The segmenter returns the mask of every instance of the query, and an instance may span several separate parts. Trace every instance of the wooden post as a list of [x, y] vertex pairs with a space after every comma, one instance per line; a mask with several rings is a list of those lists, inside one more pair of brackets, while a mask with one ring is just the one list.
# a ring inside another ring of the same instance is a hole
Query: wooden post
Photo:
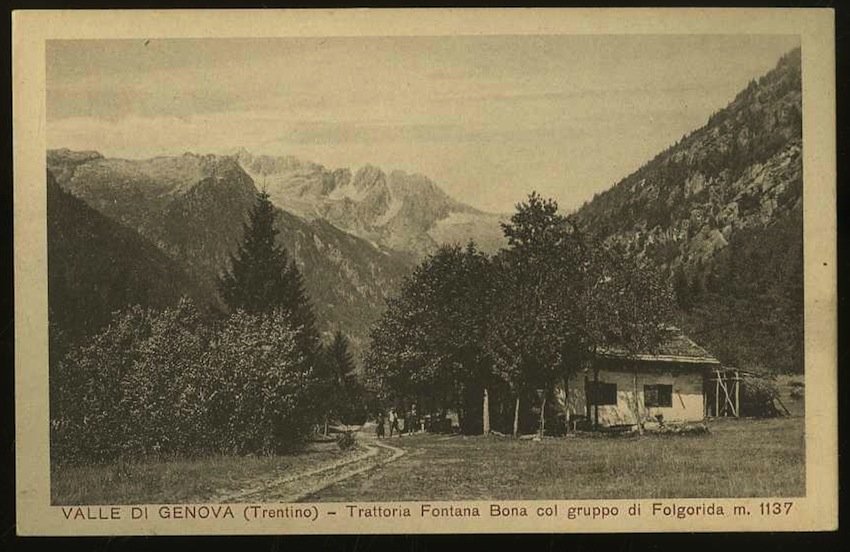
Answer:
[[596, 396], [598, 393], [598, 369], [594, 368], [594, 380], [595, 384], [594, 393], [594, 429], [598, 429], [599, 422], [598, 420], [599, 416], [599, 412], [598, 397]]
[[734, 372], [735, 376], [735, 414], [736, 418], [740, 418], [740, 404], [739, 400], [740, 392], [740, 380], [739, 373], [737, 370]]
[[513, 437], [517, 438], [518, 434], [519, 413], [520, 403], [520, 397], [518, 393], [517, 395], [515, 405], [515, 409], [513, 427]]
[[716, 375], [715, 373], [716, 378], [715, 380], [716, 384], [715, 397], [715, 409], [714, 416], [720, 418], [720, 409], [719, 411], [720, 405], [719, 401], [720, 383], [720, 371], [716, 369]]
[[483, 434], [487, 436], [490, 432], [489, 402], [488, 390], [485, 386], [483, 393], [483, 412], [482, 416], [483, 428]]
[[540, 438], [542, 439], [544, 435], [545, 429], [545, 413], [546, 395], [544, 390], [542, 401], [541, 403], [540, 424]]
[[790, 412], [778, 396], [776, 396], [775, 399], [780, 405], [784, 411], [786, 415], [790, 416], [791, 414]]
[[723, 407], [723, 411], [726, 416], [729, 416], [729, 411], [731, 410], [731, 416], [737, 416], [736, 407], [732, 400], [731, 392], [728, 384], [731, 380], [732, 385], [736, 385], [735, 379], [727, 377], [725, 382], [723, 379], [719, 379], [719, 387], [724, 391]]

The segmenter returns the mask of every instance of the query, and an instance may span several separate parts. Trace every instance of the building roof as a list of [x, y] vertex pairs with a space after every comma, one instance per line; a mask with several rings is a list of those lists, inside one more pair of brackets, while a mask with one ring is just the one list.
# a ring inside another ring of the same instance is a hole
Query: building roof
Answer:
[[665, 329], [665, 338], [652, 350], [633, 352], [620, 347], [613, 346], [603, 347], [597, 351], [597, 355], [603, 358], [636, 360], [643, 361], [720, 365], [719, 361], [708, 352], [689, 338], [679, 329], [671, 326]]

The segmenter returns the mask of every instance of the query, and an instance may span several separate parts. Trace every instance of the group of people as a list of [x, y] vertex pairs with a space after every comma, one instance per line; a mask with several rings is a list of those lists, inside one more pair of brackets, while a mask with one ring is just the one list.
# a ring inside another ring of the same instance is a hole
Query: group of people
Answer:
[[399, 415], [395, 408], [390, 408], [386, 416], [382, 410], [378, 413], [376, 421], [376, 433], [378, 438], [385, 438], [388, 425], [389, 429], [389, 437], [396, 435], [400, 437], [405, 433], [409, 435], [417, 432], [420, 428], [420, 421], [414, 404], [405, 414], [403, 418]]

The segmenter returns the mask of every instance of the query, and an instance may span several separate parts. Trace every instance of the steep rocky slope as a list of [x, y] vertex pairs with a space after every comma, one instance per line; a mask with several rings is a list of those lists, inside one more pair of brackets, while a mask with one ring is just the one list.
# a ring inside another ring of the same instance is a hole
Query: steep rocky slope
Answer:
[[575, 217], [586, 230], [630, 255], [647, 259], [667, 273], [676, 289], [684, 324], [693, 337], [704, 344], [725, 362], [777, 371], [801, 371], [803, 366], [802, 345], [802, 123], [800, 50], [785, 54], [774, 70], [749, 84], [727, 107], [711, 116], [706, 125], [690, 134], [606, 192], [599, 194], [577, 211]]
[[48, 285], [51, 361], [77, 340], [98, 330], [110, 321], [112, 312], [134, 304], [158, 308], [173, 304], [182, 296], [189, 296], [203, 310], [216, 310], [219, 306], [214, 297], [191, 277], [180, 263], [172, 259], [133, 230], [115, 222], [61, 188], [49, 171], [47, 177]]

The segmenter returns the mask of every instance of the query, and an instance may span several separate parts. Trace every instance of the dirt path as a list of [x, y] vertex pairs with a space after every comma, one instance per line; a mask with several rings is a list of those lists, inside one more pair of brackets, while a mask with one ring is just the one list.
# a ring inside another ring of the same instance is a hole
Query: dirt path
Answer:
[[[311, 493], [307, 499], [312, 502], [332, 502], [359, 499], [354, 497], [370, 497], [363, 500], [378, 500], [383, 494], [382, 489], [387, 482], [405, 481], [418, 472], [422, 464], [428, 456], [428, 449], [439, 440], [430, 435], [417, 435], [399, 439], [371, 440], [370, 444], [391, 449], [402, 450], [403, 453], [392, 460], [400, 460], [394, 463], [386, 462], [373, 466], [377, 469], [365, 470], [361, 473], [352, 473], [341, 479], [322, 486], [320, 490]], [[427, 482], [420, 482], [426, 485], [419, 490], [427, 494]], [[462, 462], [459, 458], [447, 461]], [[385, 498], [390, 501], [395, 498]]]
[[266, 481], [216, 497], [216, 502], [294, 502], [301, 501], [328, 487], [365, 472], [394, 461], [406, 454], [405, 450], [385, 443], [376, 439], [373, 433], [366, 428], [354, 432], [360, 452], [331, 464], [325, 465], [300, 474], [289, 475], [270, 481]]
[[308, 500], [314, 495], [329, 487], [359, 475], [366, 476], [366, 472], [393, 462], [406, 454], [405, 450], [375, 440], [369, 445], [364, 445], [377, 452], [377, 454], [367, 459], [349, 464], [337, 470], [332, 470], [315, 480], [305, 480], [305, 488], [296, 496], [292, 497], [292, 502]]

